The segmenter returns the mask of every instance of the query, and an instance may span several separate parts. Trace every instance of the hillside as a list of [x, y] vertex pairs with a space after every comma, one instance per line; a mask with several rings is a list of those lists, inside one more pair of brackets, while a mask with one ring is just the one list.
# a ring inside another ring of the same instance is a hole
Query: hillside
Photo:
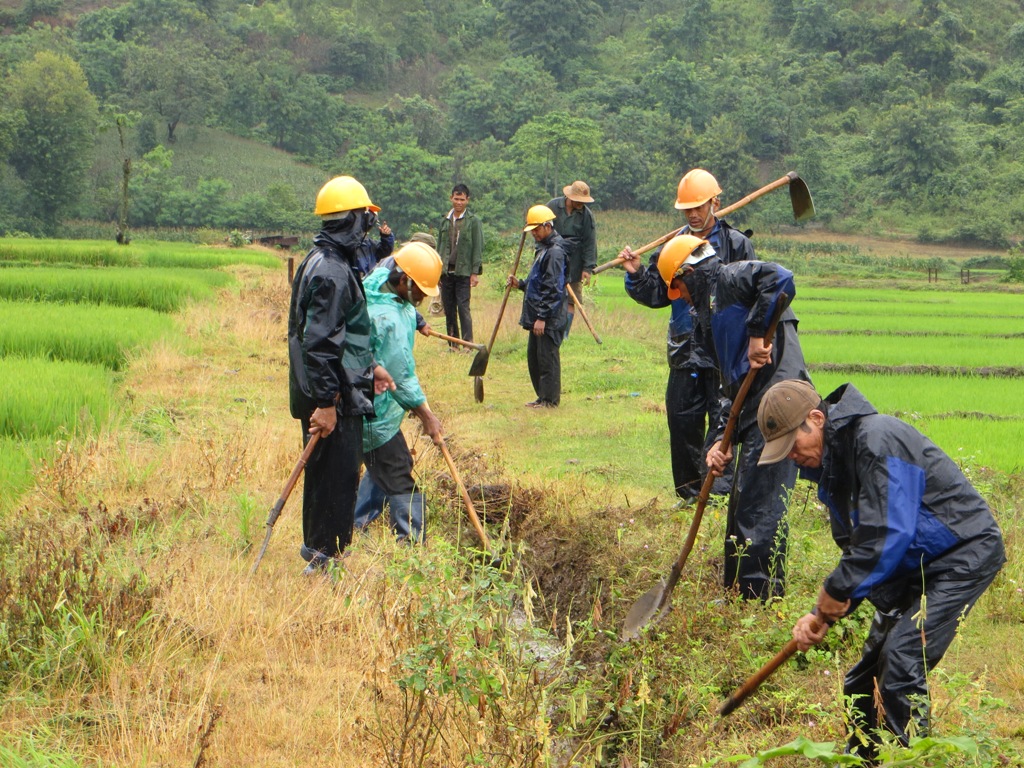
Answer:
[[[134, 0], [101, 5], [52, 0], [8, 6], [0, 46], [6, 93], [0, 121], [0, 151], [6, 159], [0, 226], [42, 232], [63, 218], [111, 220], [117, 215], [119, 170], [132, 161], [128, 215], [130, 225], [238, 228], [307, 227], [309, 201], [305, 174], [281, 176], [279, 157], [257, 151], [258, 144], [273, 147], [318, 170], [309, 179], [349, 172], [363, 181], [399, 231], [434, 220], [455, 181], [468, 183], [485, 224], [495, 232], [510, 226], [525, 206], [551, 195], [574, 178], [587, 179], [603, 209], [670, 210], [677, 180], [691, 166], [707, 167], [720, 179], [727, 199], [735, 199], [786, 171], [797, 169], [814, 190], [819, 222], [842, 230], [906, 235], [927, 242], [958, 242], [1005, 249], [1024, 234], [1024, 118], [1024, 23], [1011, 0], [878, 2], [802, 0], [659, 0], [642, 3], [570, 0], [552, 20], [548, 3], [537, 0], [384, 0], [370, 12], [359, 2], [245, 3]], [[103, 137], [98, 172], [94, 168], [96, 130], [120, 120], [125, 145]], [[766, 207], [754, 223], [762, 230], [784, 223], [785, 213]], [[229, 134], [254, 143], [224, 147], [210, 138]], [[161, 169], [160, 145], [176, 154], [170, 173]], [[60, 164], [46, 147], [60, 146]]]

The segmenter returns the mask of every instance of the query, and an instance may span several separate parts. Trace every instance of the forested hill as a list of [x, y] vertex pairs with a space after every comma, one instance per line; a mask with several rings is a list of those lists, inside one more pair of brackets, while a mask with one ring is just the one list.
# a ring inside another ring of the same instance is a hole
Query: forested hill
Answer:
[[[305, 227], [316, 179], [347, 172], [363, 181], [395, 227], [435, 220], [455, 180], [470, 185], [474, 206], [491, 227], [510, 225], [525, 208], [578, 177], [589, 181], [602, 208], [670, 209], [680, 174], [697, 165], [714, 171], [731, 201], [793, 168], [809, 181], [821, 221], [838, 228], [910, 233], [924, 240], [956, 240], [1003, 247], [1024, 233], [1024, 23], [1016, 0], [863, 0], [273, 0], [138, 0], [100, 4], [86, 0], [29, 0], [4, 4], [0, 48], [5, 90], [0, 104], [0, 151], [5, 159], [0, 187], [0, 229], [42, 231], [67, 218], [117, 220], [126, 160], [130, 162], [128, 215], [132, 224]], [[226, 168], [263, 162], [252, 141], [283, 150], [322, 173], [257, 172], [258, 182], [234, 183]], [[210, 149], [184, 173], [176, 158], [225, 133], [247, 140], [232, 151]], [[761, 226], [785, 220], [786, 202], [779, 197], [746, 211]]]

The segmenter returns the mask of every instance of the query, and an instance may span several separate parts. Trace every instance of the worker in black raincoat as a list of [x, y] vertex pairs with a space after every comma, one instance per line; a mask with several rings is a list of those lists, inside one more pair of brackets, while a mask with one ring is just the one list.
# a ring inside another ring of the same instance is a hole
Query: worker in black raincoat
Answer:
[[[745, 597], [763, 600], [784, 594], [788, 527], [785, 516], [788, 497], [796, 481], [796, 466], [789, 461], [766, 467], [756, 465], [764, 443], [756, 420], [757, 406], [762, 395], [774, 382], [789, 378], [810, 379], [797, 335], [797, 319], [788, 306], [782, 314], [773, 342], [766, 344], [764, 337], [777, 304], [796, 295], [792, 273], [776, 263], [746, 260], [725, 265], [706, 241], [686, 233], [672, 239], [663, 248], [657, 267], [672, 299], [683, 297], [693, 308], [693, 344], [702, 349], [713, 349], [721, 377], [723, 407], [719, 421], [713, 428], [714, 440], [706, 455], [707, 466], [719, 477], [733, 460], [733, 450], [724, 453], [718, 448], [732, 402], [750, 368], [758, 370], [739, 414], [734, 441], [740, 447], [726, 521], [724, 585]], [[640, 269], [640, 257], [630, 252], [622, 265], [630, 273]]]
[[[669, 373], [665, 397], [673, 480], [676, 494], [684, 504], [696, 502], [707, 468], [703, 457], [715, 438], [715, 428], [721, 416], [720, 382], [714, 350], [694, 345], [692, 339], [693, 324], [689, 305], [681, 298], [670, 300], [667, 295], [668, 288], [658, 273], [657, 264], [662, 249], [658, 248], [651, 256], [647, 268], [625, 273], [625, 291], [636, 303], [653, 308], [671, 307], [667, 343]], [[755, 259], [754, 248], [748, 236], [716, 217], [715, 212], [720, 205], [721, 188], [711, 173], [699, 168], [685, 173], [678, 186], [675, 208], [684, 211], [688, 222], [677, 234], [691, 234], [708, 241], [724, 263]], [[728, 470], [714, 482], [712, 493], [725, 494], [731, 491], [732, 471]], [[633, 254], [628, 245], [619, 255], [624, 260]]]
[[792, 635], [802, 651], [820, 642], [833, 622], [850, 613], [866, 598], [876, 609], [860, 661], [845, 676], [844, 693], [853, 710], [849, 750], [873, 762], [879, 727], [887, 728], [906, 746], [911, 735], [927, 736], [929, 721], [927, 673], [942, 659], [963, 619], [995, 577], [1006, 559], [1001, 532], [986, 502], [950, 457], [913, 427], [896, 418], [879, 413], [852, 384], [843, 384], [823, 401], [811, 385], [801, 381], [785, 381], [773, 386], [762, 399], [757, 419], [767, 442], [759, 462], [765, 466], [788, 459], [799, 465], [801, 476], [818, 483], [818, 496], [829, 511], [833, 538], [842, 551], [839, 562], [823, 583], [814, 610], [798, 620]]
[[370, 345], [371, 327], [363, 287], [356, 270], [357, 248], [374, 222], [377, 210], [363, 186], [352, 177], [342, 176], [330, 180], [318, 193], [315, 212], [324, 221], [311, 249], [297, 269], [293, 282], [288, 329], [290, 403], [291, 415], [301, 421], [304, 441], [317, 432], [320, 440], [305, 468], [303, 504], [303, 542], [300, 553], [309, 564], [303, 573], [310, 575], [326, 569], [351, 541], [354, 510], [362, 460], [362, 418], [374, 416], [373, 396], [395, 386], [388, 372], [374, 362]]
[[527, 213], [525, 231], [530, 232], [535, 241], [535, 259], [526, 280], [519, 280], [513, 275], [508, 276], [507, 285], [525, 291], [520, 321], [521, 326], [530, 332], [527, 349], [527, 358], [530, 377], [537, 398], [525, 405], [531, 408], [551, 408], [559, 406], [561, 389], [560, 346], [564, 339], [567, 320], [567, 249], [562, 238], [553, 228], [554, 212], [545, 205], [535, 205]]

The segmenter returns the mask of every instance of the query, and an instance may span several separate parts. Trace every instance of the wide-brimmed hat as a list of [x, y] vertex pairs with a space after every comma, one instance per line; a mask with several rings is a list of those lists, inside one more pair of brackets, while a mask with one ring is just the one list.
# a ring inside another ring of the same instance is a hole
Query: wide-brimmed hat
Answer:
[[588, 184], [582, 180], [578, 180], [563, 188], [563, 193], [566, 198], [583, 203], [595, 202], [590, 193], [590, 189]]
[[777, 463], [787, 457], [793, 449], [796, 438], [796, 430], [805, 422], [809, 413], [821, 403], [821, 397], [808, 381], [793, 379], [779, 382], [768, 389], [758, 407], [757, 422], [766, 442], [757, 465], [765, 465]]

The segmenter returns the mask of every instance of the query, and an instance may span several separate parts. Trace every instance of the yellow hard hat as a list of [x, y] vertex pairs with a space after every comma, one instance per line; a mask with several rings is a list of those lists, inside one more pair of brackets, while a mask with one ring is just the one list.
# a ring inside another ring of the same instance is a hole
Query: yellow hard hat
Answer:
[[425, 294], [432, 297], [440, 294], [438, 286], [442, 270], [442, 261], [436, 250], [425, 243], [419, 242], [410, 242], [399, 249], [394, 256], [396, 263]]
[[705, 170], [696, 168], [689, 171], [684, 175], [679, 183], [677, 193], [676, 209], [689, 209], [698, 207], [720, 194], [722, 190], [714, 176]]
[[703, 250], [701, 246], [708, 245], [708, 241], [689, 234], [683, 234], [673, 238], [662, 249], [658, 257], [658, 270], [662, 278], [668, 287], [668, 298], [672, 300], [681, 298], [681, 292], [677, 289], [672, 287], [672, 281], [682, 267], [686, 265], [694, 265], [713, 255], [714, 251], [709, 247]]
[[549, 222], [554, 221], [556, 217], [553, 211], [545, 205], [535, 205], [528, 210], [526, 218], [527, 226], [524, 227], [523, 231], [528, 232], [533, 230], [539, 225]]
[[319, 191], [316, 199], [315, 214], [319, 216], [328, 216], [335, 213], [368, 209], [374, 212], [379, 212], [381, 208], [372, 203], [364, 186], [351, 176], [339, 176], [328, 181]]

